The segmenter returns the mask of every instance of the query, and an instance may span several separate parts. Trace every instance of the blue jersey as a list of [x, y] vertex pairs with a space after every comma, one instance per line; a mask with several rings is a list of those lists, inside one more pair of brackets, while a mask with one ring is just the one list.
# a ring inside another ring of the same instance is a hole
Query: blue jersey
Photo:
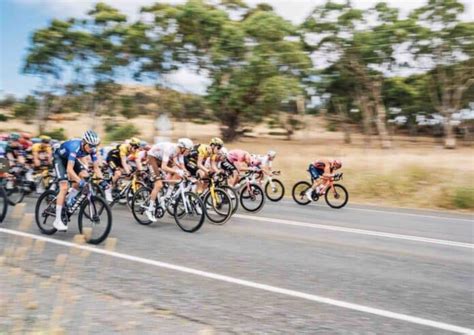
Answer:
[[94, 151], [90, 154], [82, 150], [81, 145], [82, 140], [78, 139], [74, 139], [63, 142], [56, 152], [60, 157], [69, 161], [74, 161], [78, 158], [82, 158], [90, 155], [92, 159], [92, 162], [96, 162], [97, 160], [96, 152]]

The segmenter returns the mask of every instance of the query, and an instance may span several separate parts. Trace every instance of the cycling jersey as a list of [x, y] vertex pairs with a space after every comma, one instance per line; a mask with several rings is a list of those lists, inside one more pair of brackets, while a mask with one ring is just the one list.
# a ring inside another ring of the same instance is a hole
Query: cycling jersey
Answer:
[[82, 149], [82, 139], [73, 139], [64, 142], [60, 146], [55, 152], [55, 156], [64, 160], [66, 159], [69, 161], [76, 161], [77, 158], [82, 158], [90, 155], [92, 162], [96, 162], [97, 158], [95, 150], [94, 150], [89, 154]]
[[109, 151], [107, 156], [113, 158], [117, 158], [121, 159], [123, 157], [127, 157], [131, 152], [131, 145], [126, 143], [125, 143], [117, 146], [113, 149]]
[[188, 156], [190, 161], [197, 163], [198, 159], [201, 158], [203, 162], [207, 160], [209, 158], [213, 161], [217, 160], [217, 155], [216, 155], [212, 153], [212, 149], [209, 145], [203, 144], [198, 144], [193, 147], [193, 148]]
[[41, 154], [39, 153], [51, 154], [52, 152], [51, 146], [47, 144], [39, 143], [35, 143], [31, 148], [31, 152]]
[[247, 157], [250, 157], [250, 154], [246, 151], [238, 149], [234, 149], [234, 150], [229, 151], [227, 155], [227, 160], [231, 162], [231, 163], [240, 162], [238, 163], [245, 162], [246, 162]]
[[25, 151], [23, 147], [20, 143], [16, 142], [11, 142], [9, 143], [8, 143], [5, 149], [5, 154], [12, 154], [15, 159], [22, 156], [24, 157], [26, 155]]
[[184, 160], [183, 155], [180, 155], [178, 145], [173, 143], [167, 142], [162, 142], [152, 146], [150, 150], [148, 151], [148, 155], [157, 159], [161, 161], [170, 161], [176, 159], [179, 163], [184, 164]]

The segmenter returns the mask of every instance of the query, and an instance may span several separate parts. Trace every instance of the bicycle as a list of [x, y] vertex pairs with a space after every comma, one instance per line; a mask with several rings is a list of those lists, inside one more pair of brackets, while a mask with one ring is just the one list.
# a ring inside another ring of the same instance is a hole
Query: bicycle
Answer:
[[1, 224], [4, 220], [6, 216], [8, 208], [9, 202], [4, 188], [5, 178], [6, 175], [8, 170], [8, 160], [4, 158], [0, 158], [0, 222]]
[[209, 182], [209, 187], [201, 194], [201, 198], [206, 207], [206, 216], [211, 223], [221, 225], [225, 224], [227, 222], [234, 212], [231, 198], [226, 190], [218, 186], [218, 182], [221, 178], [217, 175], [208, 177], [201, 180]]
[[5, 192], [7, 196], [9, 204], [12, 206], [22, 202], [26, 194], [30, 189], [30, 182], [26, 178], [26, 170], [23, 166], [16, 165], [11, 168], [6, 178], [5, 188]]
[[[111, 209], [107, 203], [106, 200], [96, 194], [92, 185], [91, 178], [87, 178], [85, 186], [80, 191], [77, 195], [73, 204], [69, 206], [65, 203], [62, 213], [62, 219], [67, 225], [71, 220], [71, 218], [79, 208], [78, 217], [78, 227], [81, 234], [86, 226], [86, 221], [90, 221], [88, 225], [92, 230], [90, 237], [87, 242], [91, 244], [99, 244], [107, 238], [112, 228], [112, 216]], [[52, 235], [58, 231], [52, 225], [56, 216], [56, 207], [57, 191], [47, 190], [41, 194], [36, 203], [35, 210], [35, 218], [37, 226], [43, 234]], [[105, 213], [107, 217], [104, 219], [100, 217]], [[51, 222], [47, 221], [52, 218]], [[99, 228], [103, 227], [103, 231]]]
[[[172, 207], [172, 214], [177, 225], [184, 231], [190, 233], [198, 231], [203, 224], [206, 216], [205, 211], [205, 207], [199, 196], [191, 191], [194, 183], [184, 176], [182, 180], [177, 182], [171, 192], [170, 196], [166, 198], [164, 204], [160, 204], [157, 197], [155, 205], [155, 218], [163, 218], [166, 208], [169, 212]], [[153, 222], [144, 215], [147, 209], [150, 201], [151, 187], [146, 186], [141, 188], [133, 195], [132, 206], [132, 213], [135, 219], [139, 224], [148, 225]]]
[[[254, 182], [252, 182], [251, 178], [256, 171], [249, 171], [244, 174], [235, 188], [239, 193], [239, 200], [242, 207], [247, 211], [252, 212], [256, 212], [260, 211], [263, 207], [265, 202], [265, 198], [263, 189], [258, 185]], [[256, 206], [250, 206], [254, 204]]]
[[[343, 185], [335, 183], [333, 182], [342, 180], [343, 176], [343, 173], [338, 173], [331, 177], [324, 186], [319, 195], [314, 189], [311, 196], [313, 201], [318, 201], [320, 196], [324, 195], [326, 203], [332, 208], [339, 209], [343, 207], [347, 204], [349, 198], [349, 194], [347, 190]], [[314, 179], [312, 177], [311, 183], [304, 181], [297, 182], [294, 186], [292, 190], [292, 194], [294, 201], [300, 205], [305, 205], [310, 204], [311, 200], [306, 198], [306, 193], [313, 183]]]
[[263, 188], [265, 192], [267, 199], [273, 202], [277, 202], [281, 200], [284, 196], [285, 192], [285, 188], [282, 182], [278, 179], [274, 178], [274, 176], [280, 175], [280, 171], [274, 171], [270, 174], [264, 174], [262, 170], [260, 169], [253, 173], [251, 180], [252, 183], [258, 183], [259, 186], [264, 185]]

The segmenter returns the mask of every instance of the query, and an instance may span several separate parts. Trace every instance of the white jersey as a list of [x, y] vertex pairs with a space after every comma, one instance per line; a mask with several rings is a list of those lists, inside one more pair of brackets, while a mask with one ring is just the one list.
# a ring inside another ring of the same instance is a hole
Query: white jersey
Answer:
[[184, 164], [184, 156], [179, 153], [179, 149], [177, 145], [173, 143], [167, 142], [162, 142], [152, 146], [148, 152], [148, 155], [156, 158], [162, 161], [175, 161], [181, 164]]
[[268, 155], [252, 155], [251, 164], [249, 165], [254, 166], [261, 168], [272, 168], [272, 162], [269, 158]]

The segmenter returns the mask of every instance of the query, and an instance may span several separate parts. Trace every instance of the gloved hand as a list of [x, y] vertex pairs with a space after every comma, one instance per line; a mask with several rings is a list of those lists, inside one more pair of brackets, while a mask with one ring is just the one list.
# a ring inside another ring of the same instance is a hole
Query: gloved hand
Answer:
[[86, 181], [83, 179], [81, 179], [79, 183], [79, 188], [83, 188], [86, 184]]
[[186, 174], [185, 173], [183, 170], [179, 169], [178, 169], [176, 173], [181, 177], [182, 177]]

